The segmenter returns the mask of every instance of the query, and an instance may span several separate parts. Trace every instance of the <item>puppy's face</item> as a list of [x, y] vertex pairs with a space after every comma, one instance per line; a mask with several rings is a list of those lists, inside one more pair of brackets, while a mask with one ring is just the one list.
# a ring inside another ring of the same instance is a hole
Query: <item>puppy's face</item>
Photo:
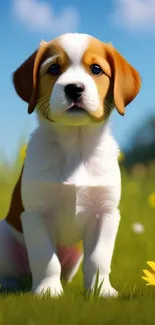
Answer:
[[16, 90], [20, 97], [29, 103], [28, 113], [32, 113], [36, 106], [36, 108], [40, 117], [49, 121], [62, 123], [68, 125], [81, 125], [100, 122], [106, 120], [114, 106], [115, 106], [120, 114], [124, 115], [124, 107], [131, 102], [137, 94], [140, 88], [140, 77], [137, 71], [114, 49], [112, 45], [103, 43], [96, 39], [88, 35], [82, 34], [65, 34], [52, 41], [47, 43], [42, 41], [39, 48], [14, 74], [14, 82]]

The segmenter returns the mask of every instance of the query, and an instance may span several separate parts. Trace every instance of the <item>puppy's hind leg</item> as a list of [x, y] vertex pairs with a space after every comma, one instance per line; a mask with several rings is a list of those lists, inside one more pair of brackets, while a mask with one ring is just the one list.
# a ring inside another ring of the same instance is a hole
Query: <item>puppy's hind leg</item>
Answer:
[[2, 292], [2, 288], [8, 289], [8, 290], [17, 288], [18, 290], [19, 280], [19, 274], [18, 274], [16, 266], [13, 259], [12, 252], [12, 246], [14, 238], [12, 236], [10, 227], [5, 220], [1, 220], [3, 221], [0, 221], [0, 289]]

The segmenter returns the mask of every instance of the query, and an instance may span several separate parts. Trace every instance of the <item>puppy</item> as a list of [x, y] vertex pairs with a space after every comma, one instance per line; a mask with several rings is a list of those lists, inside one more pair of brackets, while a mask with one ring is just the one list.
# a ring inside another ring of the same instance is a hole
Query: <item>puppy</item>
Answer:
[[82, 253], [78, 251], [76, 245], [79, 241], [83, 241], [83, 263], [84, 285], [86, 290], [93, 290], [97, 272], [99, 270], [99, 284], [103, 282], [100, 292], [102, 297], [116, 296], [117, 292], [111, 285], [109, 277], [114, 246], [120, 219], [120, 215], [118, 207], [121, 195], [121, 180], [118, 162], [119, 147], [111, 134], [108, 122], [109, 117], [115, 106], [119, 114], [124, 115], [126, 106], [134, 99], [140, 90], [141, 82], [139, 73], [127, 62], [111, 44], [106, 44], [86, 34], [65, 34], [49, 42], [41, 41], [39, 48], [16, 70], [13, 76], [13, 81], [17, 94], [28, 103], [28, 113], [31, 114], [35, 110], [38, 117], [38, 127], [32, 135], [28, 145], [27, 155], [24, 166], [13, 193], [10, 209], [6, 219], [0, 223], [0, 278], [18, 277], [24, 264], [25, 273], [32, 273], [32, 292], [39, 294], [44, 293], [49, 289], [51, 296], [59, 296], [63, 291], [60, 278], [65, 262], [64, 272], [69, 282], [75, 274], [82, 259]]

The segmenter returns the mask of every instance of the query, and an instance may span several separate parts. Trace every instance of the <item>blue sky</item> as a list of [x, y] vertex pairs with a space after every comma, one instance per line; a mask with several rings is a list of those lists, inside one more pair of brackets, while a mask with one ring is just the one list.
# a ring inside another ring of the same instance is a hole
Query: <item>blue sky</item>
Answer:
[[27, 104], [22, 101], [16, 94], [13, 87], [11, 77], [12, 73], [38, 46], [41, 38], [47, 41], [62, 33], [73, 31], [91, 34], [105, 42], [111, 41], [120, 52], [140, 73], [143, 81], [141, 91], [133, 103], [126, 108], [126, 113], [123, 118], [115, 111], [112, 117], [112, 129], [115, 136], [121, 147], [126, 147], [137, 126], [148, 118], [151, 114], [155, 116], [155, 105], [154, 101], [155, 85], [154, 79], [155, 73], [155, 0], [96, 0], [91, 2], [91, 0], [70, 0], [66, 1], [60, 0], [8, 0], [1, 3], [0, 35], [1, 49], [0, 95], [1, 101], [0, 138], [0, 154], [4, 154], [4, 150], [10, 160], [15, 155], [19, 142], [20, 135], [24, 135], [28, 139], [29, 135], [36, 126], [36, 119], [35, 114], [27, 115]]

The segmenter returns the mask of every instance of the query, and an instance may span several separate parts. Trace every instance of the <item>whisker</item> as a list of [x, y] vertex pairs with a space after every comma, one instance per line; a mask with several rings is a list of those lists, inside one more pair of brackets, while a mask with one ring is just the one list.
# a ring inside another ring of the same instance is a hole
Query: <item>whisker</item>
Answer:
[[50, 95], [45, 95], [41, 97], [40, 100], [42, 100], [46, 98], [50, 98]]
[[40, 104], [44, 103], [45, 102], [50, 100], [50, 96], [45, 97], [44, 95], [44, 97], [40, 99], [37, 101], [37, 105]]
[[41, 99], [38, 103], [38, 107], [37, 105], [38, 111], [38, 112], [41, 118], [49, 121], [53, 122], [51, 118], [50, 117], [49, 113], [50, 105], [49, 101], [49, 97], [48, 95], [45, 101], [45, 99], [43, 100]]
[[114, 106], [114, 104], [105, 99], [103, 100], [103, 104], [110, 108], [113, 108]]
[[49, 111], [49, 107], [48, 103], [46, 103], [42, 106], [41, 106], [39, 110], [41, 110], [39, 111], [43, 113], [47, 112], [48, 109]]
[[103, 100], [104, 112], [104, 117], [106, 120], [109, 116], [114, 106], [112, 103], [105, 99]]

